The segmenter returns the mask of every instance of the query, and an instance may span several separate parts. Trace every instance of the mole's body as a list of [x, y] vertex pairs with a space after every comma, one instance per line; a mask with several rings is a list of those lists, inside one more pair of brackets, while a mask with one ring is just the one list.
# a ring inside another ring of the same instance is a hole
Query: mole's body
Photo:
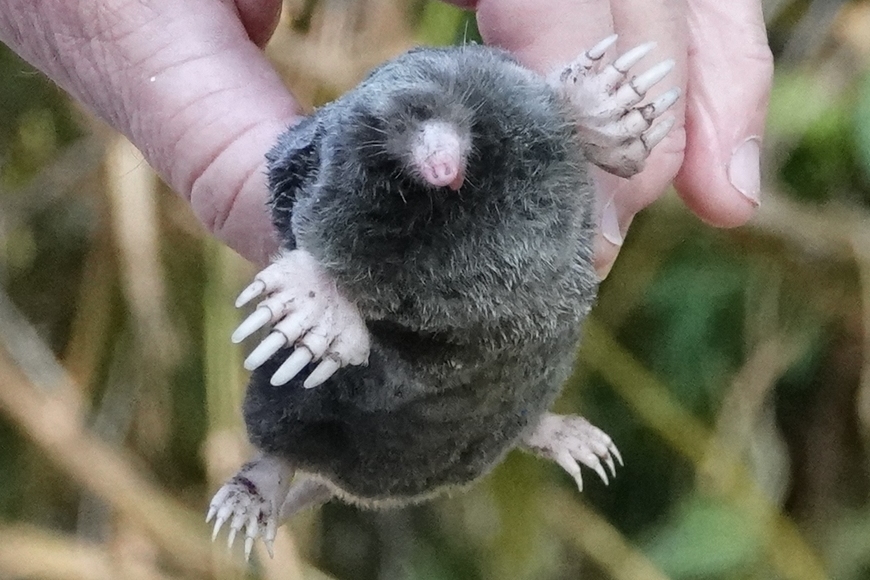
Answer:
[[[562, 101], [550, 87], [498, 51], [469, 46], [463, 50], [415, 51], [377, 70], [350, 96], [321, 110], [302, 127], [292, 130], [271, 154], [275, 213], [286, 249], [304, 248], [320, 263], [364, 319], [372, 340], [368, 365], [343, 367], [316, 389], [302, 389], [303, 372], [288, 384], [273, 387], [268, 379], [289, 353], [280, 352], [254, 373], [244, 407], [251, 441], [260, 449], [327, 478], [346, 493], [364, 501], [427, 496], [442, 486], [467, 483], [488, 470], [549, 407], [571, 368], [581, 322], [594, 298], [596, 282], [591, 256], [593, 195], [574, 128]], [[402, 162], [386, 155], [382, 143], [392, 116], [407, 114], [410, 122], [423, 122], [449, 105], [469, 121], [472, 147], [466, 162], [464, 183], [458, 191], [432, 187], [402, 173]], [[301, 187], [281, 186], [288, 167], [298, 167], [298, 142], [311, 141], [310, 172]], [[394, 101], [408, 99], [414, 111]], [[508, 85], [512, 91], [493, 90]]]
[[245, 527], [249, 546], [260, 532], [269, 544], [278, 522], [303, 506], [336, 496], [366, 506], [415, 501], [481, 477], [518, 444], [556, 460], [580, 482], [578, 461], [592, 467], [606, 480], [602, 462], [612, 469], [617, 452], [607, 436], [578, 417], [562, 417], [546, 413], [572, 368], [581, 324], [595, 297], [596, 277], [593, 266], [594, 194], [587, 167], [589, 160], [621, 175], [637, 172], [651, 147], [670, 129], [668, 123], [650, 124], [678, 95], [672, 90], [645, 107], [633, 107], [669, 69], [667, 62], [628, 82], [623, 72], [652, 47], [637, 47], [606, 68], [599, 63], [613, 38], [592, 49], [553, 79], [545, 79], [523, 68], [502, 51], [479, 46], [415, 50], [375, 70], [355, 90], [289, 129], [269, 155], [272, 215], [282, 240], [282, 255], [240, 296], [240, 304], [265, 291], [269, 296], [233, 336], [238, 341], [270, 322], [275, 330], [245, 361], [254, 371], [243, 408], [250, 439], [263, 454], [223, 487], [211, 504], [219, 525], [231, 518], [232, 533]]

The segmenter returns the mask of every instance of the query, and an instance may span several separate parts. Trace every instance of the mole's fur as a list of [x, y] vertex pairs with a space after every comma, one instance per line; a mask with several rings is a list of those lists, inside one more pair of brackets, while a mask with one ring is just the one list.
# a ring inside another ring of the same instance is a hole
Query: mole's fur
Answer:
[[[368, 365], [342, 367], [321, 386], [305, 390], [301, 385], [314, 363], [287, 384], [273, 387], [268, 379], [291, 351], [285, 347], [253, 373], [243, 412], [253, 445], [324, 481], [345, 499], [364, 505], [421, 500], [446, 487], [467, 484], [489, 471], [547, 411], [569, 374], [578, 345], [580, 326], [594, 299], [597, 283], [592, 260], [594, 194], [568, 102], [542, 78], [519, 66], [508, 53], [481, 45], [456, 48], [414, 50], [374, 70], [357, 88], [289, 129], [268, 155], [272, 213], [284, 250], [304, 249], [317, 260], [364, 319], [372, 340]], [[407, 158], [408, 143], [423, 122], [443, 120], [470, 139], [464, 181], [458, 191], [426, 184], [413, 174]]]

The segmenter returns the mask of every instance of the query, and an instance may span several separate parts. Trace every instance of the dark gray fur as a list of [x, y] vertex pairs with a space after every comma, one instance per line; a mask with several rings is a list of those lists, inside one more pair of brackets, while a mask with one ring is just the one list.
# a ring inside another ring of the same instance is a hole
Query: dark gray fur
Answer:
[[[354, 90], [288, 130], [269, 154], [273, 214], [285, 247], [306, 249], [329, 271], [347, 297], [359, 307], [373, 339], [369, 365], [341, 369], [323, 385], [307, 391], [300, 386], [311, 367], [287, 385], [272, 387], [268, 379], [290, 352], [284, 349], [253, 374], [244, 405], [250, 440], [261, 450], [287, 459], [294, 467], [327, 479], [347, 499], [366, 505], [420, 500], [448, 486], [465, 485], [489, 471], [550, 406], [571, 370], [582, 322], [594, 300], [597, 279], [592, 266], [593, 192], [567, 105], [543, 79], [521, 67], [503, 51], [480, 46], [414, 50], [376, 69]], [[458, 192], [425, 185], [411, 175], [401, 151], [421, 120], [433, 117], [450, 121], [470, 132], [472, 145], [464, 184]]]

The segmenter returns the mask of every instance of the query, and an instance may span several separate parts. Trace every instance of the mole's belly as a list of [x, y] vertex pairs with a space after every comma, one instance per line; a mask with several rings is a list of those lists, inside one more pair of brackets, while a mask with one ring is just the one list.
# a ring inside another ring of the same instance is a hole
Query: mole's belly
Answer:
[[321, 475], [363, 503], [389, 499], [426, 497], [445, 487], [464, 485], [487, 473], [517, 442], [522, 433], [548, 408], [567, 374], [567, 364], [559, 363], [532, 372], [514, 356], [476, 374], [476, 380], [445, 389], [443, 385], [431, 385], [428, 391], [417, 385], [407, 385], [407, 391], [386, 372], [384, 357], [375, 350], [368, 366], [343, 368], [330, 381], [312, 390], [300, 387], [306, 373], [283, 386], [272, 386], [267, 379], [282, 359], [280, 352], [275, 363], [267, 363], [252, 376], [245, 403], [245, 418], [252, 443], [265, 452], [281, 456], [299, 469]]

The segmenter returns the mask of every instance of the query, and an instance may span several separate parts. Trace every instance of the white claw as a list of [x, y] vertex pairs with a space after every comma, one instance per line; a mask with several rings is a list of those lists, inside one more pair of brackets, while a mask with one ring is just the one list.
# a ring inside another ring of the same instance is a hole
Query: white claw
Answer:
[[225, 504], [221, 506], [216, 517], [221, 521], [221, 525], [228, 520], [233, 513], [233, 507]]
[[303, 384], [303, 387], [307, 389], [317, 387], [331, 377], [340, 367], [340, 363], [332, 358], [326, 358], [318, 365], [306, 379]]
[[282, 504], [286, 499], [295, 471], [282, 460], [265, 454], [244, 466], [237, 475], [225, 483], [215, 495], [210, 505], [217, 510], [209, 509], [210, 516], [216, 516], [217, 520], [213, 534], [213, 539], [217, 536], [223, 524], [228, 523], [227, 547], [231, 549], [238, 538], [243, 544], [246, 561], [250, 559], [253, 547], [261, 536], [270, 551], [279, 521], [279, 514], [276, 506]]
[[632, 88], [636, 91], [639, 96], [643, 96], [649, 89], [664, 78], [675, 67], [675, 61], [672, 59], [668, 59], [654, 66], [645, 72], [633, 78], [630, 82]]
[[611, 444], [609, 448], [611, 454], [615, 457], [618, 462], [620, 466], [624, 466], [623, 458], [622, 457], [618, 449], [615, 445]]
[[563, 416], [547, 413], [536, 427], [523, 441], [526, 446], [543, 457], [556, 461], [578, 484], [578, 489], [582, 492], [581, 464], [594, 471], [605, 485], [609, 485], [610, 478], [616, 475], [615, 458], [622, 465], [622, 459], [611, 438], [605, 433], [581, 417], [573, 416]]
[[618, 40], [618, 34], [613, 34], [604, 39], [587, 51], [586, 55], [591, 61], [596, 61], [602, 58], [608, 49]]
[[[259, 330], [265, 338], [251, 350], [244, 363], [245, 369], [254, 370], [263, 367], [270, 359], [277, 363], [271, 381], [275, 387], [287, 383], [311, 361], [319, 361], [333, 344], [335, 348], [329, 353], [340, 365], [364, 363], [368, 357], [369, 345], [367, 328], [356, 306], [343, 296], [331, 275], [309, 254], [302, 250], [284, 251], [272, 265], [261, 271], [239, 297], [236, 305], [241, 305], [264, 293], [256, 309], [244, 320], [232, 334], [232, 341], [236, 343], [243, 341]], [[322, 368], [308, 384], [313, 385], [328, 379], [330, 363]], [[302, 345], [310, 352], [305, 353]]]
[[[681, 90], [675, 87], [664, 93], [658, 97], [653, 101], [643, 108], [643, 116], [648, 120], [652, 120], [663, 112], [670, 108], [679, 98], [681, 94]], [[648, 108], [650, 112], [646, 112]]]
[[652, 150], [668, 133], [675, 124], [675, 118], [671, 117], [659, 122], [642, 135], [641, 139], [647, 151]]
[[274, 557], [273, 547], [277, 532], [277, 517], [267, 519], [265, 533], [263, 539], [271, 559]]
[[612, 456], [607, 452], [604, 459], [612, 478], [616, 476], [616, 469], [614, 461]]
[[267, 324], [272, 320], [272, 313], [269, 308], [261, 306], [254, 311], [250, 316], [244, 320], [234, 332], [231, 337], [232, 343], [239, 343], [252, 334]]
[[285, 384], [295, 377], [313, 358], [312, 354], [306, 347], [300, 347], [281, 365], [273, 375], [270, 382], [274, 386], [279, 386]]
[[245, 360], [243, 365], [246, 370], [252, 371], [262, 365], [287, 343], [286, 337], [281, 332], [273, 332], [262, 341], [249, 355]]
[[591, 466], [598, 475], [605, 485], [609, 485], [609, 479], [606, 472], [600, 462], [601, 461], [594, 461]]
[[216, 541], [215, 540], [219, 532], [226, 520], [228, 516], [224, 516], [218, 515], [217, 520], [216, 518], [215, 524], [212, 535], [212, 541]]
[[210, 505], [206, 518], [205, 523], [209, 523], [216, 513], [218, 508], [214, 505]]
[[657, 46], [657, 42], [649, 42], [640, 45], [628, 51], [619, 57], [612, 65], [615, 69], [622, 73], [627, 73], [629, 69], [637, 63]]
[[243, 306], [262, 293], [266, 290], [266, 284], [260, 280], [255, 280], [239, 294], [235, 302], [235, 306], [238, 308]]
[[576, 461], [567, 450], [559, 450], [554, 457], [553, 457], [558, 464], [574, 478], [578, 486], [579, 491], [583, 492], [583, 484], [581, 470]]

